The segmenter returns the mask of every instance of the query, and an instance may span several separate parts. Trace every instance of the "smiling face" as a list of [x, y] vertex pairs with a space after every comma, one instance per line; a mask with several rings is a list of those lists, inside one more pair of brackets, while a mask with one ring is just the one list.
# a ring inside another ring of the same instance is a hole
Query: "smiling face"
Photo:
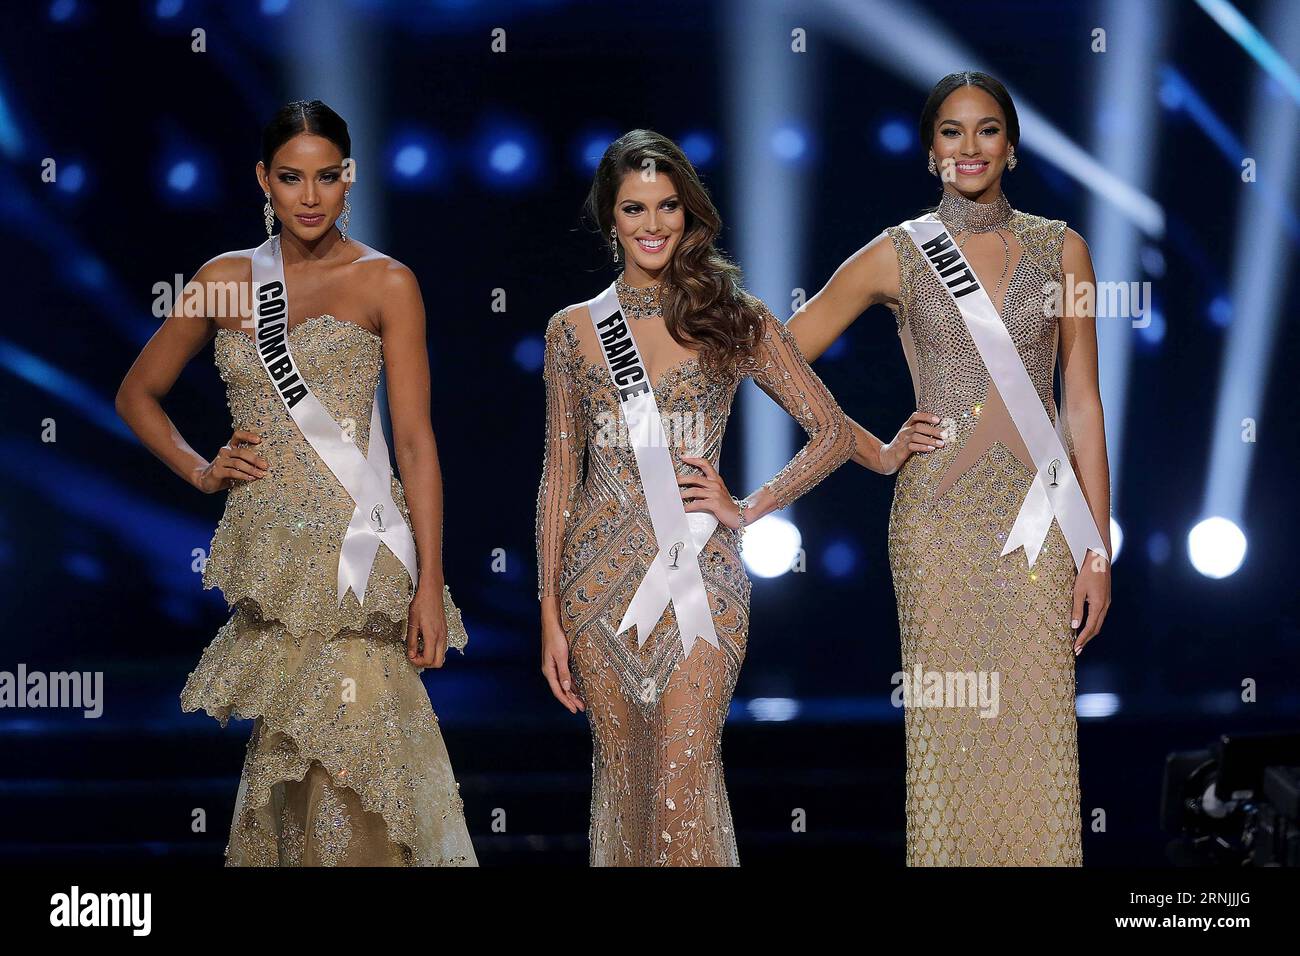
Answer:
[[968, 196], [978, 196], [998, 184], [1011, 149], [1005, 115], [995, 99], [987, 92], [977, 86], [962, 86], [943, 100], [936, 117], [931, 148], [944, 183], [951, 182], [958, 191]]
[[258, 162], [258, 177], [264, 191], [270, 191], [273, 209], [285, 229], [304, 242], [315, 242], [332, 228], [342, 209], [348, 185], [343, 180], [344, 159], [338, 146], [327, 138], [309, 133], [300, 133], [287, 141], [274, 153], [270, 170]]
[[613, 211], [614, 224], [623, 255], [627, 263], [628, 280], [635, 284], [638, 272], [651, 280], [656, 279], [668, 263], [686, 228], [685, 208], [671, 177], [661, 173], [648, 181], [640, 172], [631, 171], [624, 174], [615, 199]]

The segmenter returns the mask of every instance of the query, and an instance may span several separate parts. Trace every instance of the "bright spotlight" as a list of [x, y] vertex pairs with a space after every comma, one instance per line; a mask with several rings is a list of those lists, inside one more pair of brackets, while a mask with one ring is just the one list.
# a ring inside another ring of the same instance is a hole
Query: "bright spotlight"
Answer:
[[494, 126], [480, 135], [475, 153], [478, 173], [490, 186], [513, 187], [521, 186], [531, 181], [537, 176], [541, 152], [533, 137], [523, 128], [513, 124]]
[[1148, 350], [1157, 349], [1164, 340], [1166, 332], [1166, 321], [1162, 311], [1157, 308], [1153, 307], [1149, 311], [1147, 324], [1138, 328], [1138, 335], [1141, 342]]
[[1112, 564], [1116, 561], [1121, 551], [1123, 543], [1123, 533], [1121, 527], [1113, 516], [1110, 519], [1111, 558], [1110, 559]]
[[425, 169], [428, 163], [428, 151], [423, 147], [416, 144], [410, 144], [400, 148], [395, 155], [393, 164], [394, 170], [398, 175], [408, 178], [417, 176]]
[[586, 134], [580, 139], [577, 152], [580, 165], [584, 172], [590, 173], [595, 171], [606, 150], [618, 135], [606, 130], [600, 130]]
[[1211, 322], [1218, 327], [1225, 328], [1231, 324], [1233, 312], [1231, 302], [1226, 295], [1220, 294], [1211, 300], [1207, 308], [1207, 314]]
[[1188, 552], [1191, 562], [1198, 572], [1205, 576], [1220, 579], [1235, 573], [1243, 562], [1247, 547], [1246, 537], [1239, 527], [1228, 519], [1216, 516], [1203, 520], [1193, 527], [1188, 536]]
[[747, 710], [750, 716], [757, 721], [787, 721], [792, 720], [798, 715], [800, 708], [798, 701], [791, 698], [754, 698], [748, 703]]
[[750, 572], [762, 578], [773, 578], [785, 573], [791, 569], [801, 547], [801, 534], [793, 523], [777, 515], [769, 515], [754, 524], [753, 528], [747, 528], [744, 535], [743, 559]]
[[1076, 715], [1081, 718], [1107, 718], [1119, 712], [1120, 708], [1120, 699], [1115, 693], [1079, 693], [1076, 698]]
[[913, 145], [911, 125], [897, 119], [886, 121], [880, 128], [878, 135], [880, 144], [886, 151], [896, 154], [906, 153]]
[[526, 372], [533, 373], [540, 371], [543, 365], [544, 353], [544, 343], [541, 336], [531, 335], [524, 338], [517, 342], [513, 352], [513, 360], [518, 367]]
[[715, 155], [715, 147], [713, 138], [709, 134], [702, 132], [693, 132], [684, 135], [679, 142], [680, 147], [694, 166], [699, 167], [706, 167]]
[[177, 193], [188, 193], [194, 186], [198, 178], [198, 169], [196, 164], [189, 160], [181, 160], [174, 163], [167, 172], [167, 182], [168, 188]]
[[808, 149], [807, 137], [803, 131], [787, 124], [777, 129], [771, 138], [771, 147], [774, 155], [779, 159], [786, 162], [797, 162], [806, 156]]

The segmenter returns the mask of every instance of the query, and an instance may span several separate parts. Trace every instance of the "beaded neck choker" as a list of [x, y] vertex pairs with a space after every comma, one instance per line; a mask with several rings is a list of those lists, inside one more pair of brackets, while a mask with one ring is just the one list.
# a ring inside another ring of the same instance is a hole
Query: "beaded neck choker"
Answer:
[[1007, 226], [1013, 210], [1004, 194], [1000, 193], [994, 201], [986, 203], [975, 202], [954, 191], [944, 190], [936, 212], [938, 216], [951, 231], [987, 232]]
[[662, 316], [663, 314], [659, 298], [661, 283], [657, 282], [645, 287], [633, 287], [625, 282], [623, 274], [620, 274], [615, 284], [618, 297], [623, 311], [631, 318], [638, 319]]

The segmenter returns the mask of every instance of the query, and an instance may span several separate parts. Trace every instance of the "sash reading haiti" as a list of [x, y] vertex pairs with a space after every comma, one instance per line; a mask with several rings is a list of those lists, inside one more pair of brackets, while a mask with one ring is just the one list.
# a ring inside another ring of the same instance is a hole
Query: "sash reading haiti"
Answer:
[[1036, 467], [1035, 475], [1009, 534], [1002, 555], [1023, 547], [1032, 569], [1055, 517], [1069, 546], [1077, 570], [1081, 568], [1089, 549], [1108, 561], [1109, 557], [1064, 445], [1063, 420], [1058, 410], [1054, 427], [1006, 327], [988, 295], [943, 223], [933, 213], [902, 224], [956, 305], [997, 390]]

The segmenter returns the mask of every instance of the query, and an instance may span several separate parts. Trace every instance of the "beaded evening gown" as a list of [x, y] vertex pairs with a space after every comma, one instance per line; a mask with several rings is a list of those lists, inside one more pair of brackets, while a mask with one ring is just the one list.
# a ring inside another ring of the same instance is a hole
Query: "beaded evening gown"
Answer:
[[[738, 533], [720, 523], [701, 552], [700, 562], [720, 647], [698, 640], [685, 660], [672, 604], [639, 650], [635, 626], [619, 636], [614, 631], [658, 549], [632, 449], [627, 443], [609, 440], [621, 419], [619, 404], [588, 317], [565, 310], [551, 318], [545, 334], [544, 376], [547, 400], [545, 458], [537, 505], [539, 598], [557, 594], [577, 693], [585, 701], [594, 751], [590, 831], [591, 865], [737, 865], [738, 857], [720, 758], [720, 735], [746, 649], [750, 584], [740, 558]], [[665, 369], [653, 386], [678, 474], [693, 471], [679, 460], [683, 454], [703, 457], [717, 467], [726, 424], [741, 376], [753, 377], [808, 433], [807, 444], [767, 486], [784, 508], [848, 459], [854, 444], [845, 417], [818, 377], [809, 369], [787, 328], [763, 306], [763, 331], [758, 349], [727, 382], [708, 379], [695, 358]], [[634, 290], [619, 279], [618, 294], [635, 336], [643, 341], [640, 322], [663, 322], [655, 287]]]
[[[190, 675], [180, 699], [186, 712], [202, 708], [225, 725], [230, 717], [254, 719], [225, 858], [231, 866], [477, 865], [452, 768], [427, 692], [406, 655], [406, 617], [412, 594], [410, 576], [392, 551], [379, 547], [362, 607], [351, 590], [339, 606], [336, 579], [339, 551], [355, 503], [303, 436], [276, 395], [249, 335], [224, 328], [215, 336], [215, 361], [225, 382], [233, 427], [251, 430], [263, 437], [255, 451], [270, 464], [266, 477], [231, 487], [204, 572], [204, 587], [220, 587], [233, 612]], [[361, 326], [323, 314], [290, 328], [294, 356], [314, 393], [338, 423], [353, 422], [356, 442], [363, 453], [368, 449], [371, 402], [382, 364], [382, 340]], [[448, 602], [451, 646], [466, 644], [458, 611]], [[401, 484], [393, 478], [392, 497], [409, 522]]]
[[[999, 556], [1036, 470], [952, 300], [902, 227], [888, 228], [898, 257], [902, 282], [896, 321], [915, 387], [917, 409], [941, 416], [949, 433], [944, 448], [910, 456], [898, 474], [889, 527], [889, 556], [897, 600], [904, 672], [979, 673], [998, 676], [999, 713], [987, 718], [970, 706], [908, 706], [905, 713], [907, 763], [906, 844], [908, 865], [1081, 865], [1081, 826], [1075, 708], [1075, 658], [1070, 620], [1076, 568], [1065, 540], [1055, 520], [1031, 571], [1023, 549]], [[1001, 303], [995, 275], [981, 276], [1053, 421], [1053, 383], [1058, 340], [1057, 322], [1046, 306], [1045, 284], [1062, 281], [1061, 258], [1065, 224], [1014, 211], [1005, 200], [981, 205], [946, 191], [937, 212], [955, 239], [963, 243], [971, 232], [998, 231], [1008, 245]]]

